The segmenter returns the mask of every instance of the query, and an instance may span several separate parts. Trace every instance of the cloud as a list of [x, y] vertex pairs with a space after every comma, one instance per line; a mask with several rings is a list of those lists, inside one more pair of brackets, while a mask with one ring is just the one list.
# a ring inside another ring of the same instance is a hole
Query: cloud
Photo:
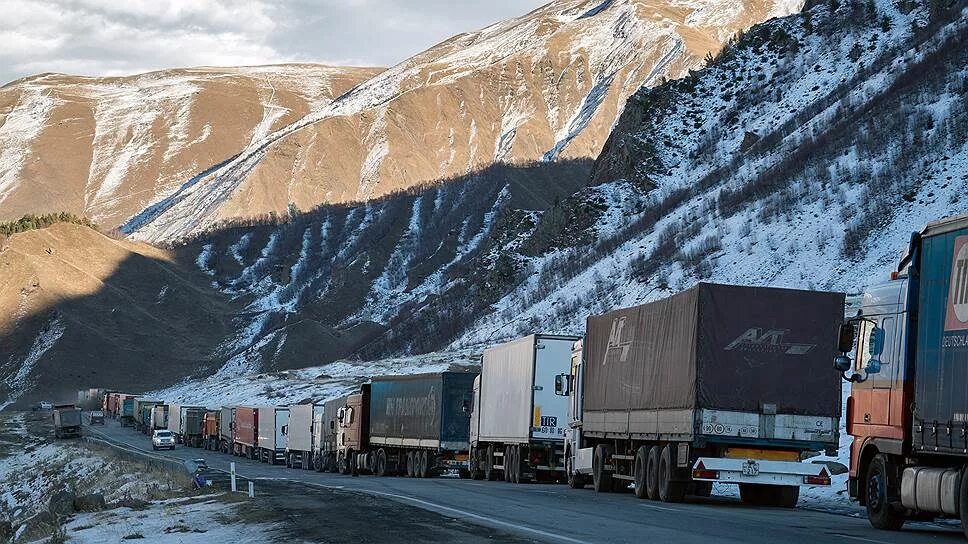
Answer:
[[120, 75], [173, 67], [250, 65], [289, 62], [309, 62], [389, 66], [455, 34], [476, 29], [502, 19], [526, 13], [544, 3], [540, 0], [494, 0], [487, 2], [458, 2], [438, 0], [291, 0], [285, 2], [261, 0], [3, 0], [0, 21], [0, 83], [41, 72], [62, 72], [87, 75]]

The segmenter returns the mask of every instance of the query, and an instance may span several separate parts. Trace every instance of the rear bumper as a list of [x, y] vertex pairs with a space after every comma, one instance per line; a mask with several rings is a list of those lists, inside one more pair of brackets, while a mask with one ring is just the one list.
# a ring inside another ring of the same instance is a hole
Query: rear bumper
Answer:
[[699, 457], [693, 465], [693, 480], [737, 484], [748, 484], [798, 486], [830, 486], [829, 472], [825, 465], [788, 461], [755, 460], [743, 459]]

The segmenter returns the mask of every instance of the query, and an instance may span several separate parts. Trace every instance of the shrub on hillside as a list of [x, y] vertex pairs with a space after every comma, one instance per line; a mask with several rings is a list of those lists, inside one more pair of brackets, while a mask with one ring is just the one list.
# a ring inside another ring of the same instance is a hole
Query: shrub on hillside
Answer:
[[0, 235], [7, 236], [27, 231], [45, 228], [58, 223], [70, 223], [85, 226], [93, 229], [97, 229], [96, 225], [86, 217], [81, 217], [71, 213], [64, 212], [39, 215], [28, 214], [15, 221], [0, 223]]

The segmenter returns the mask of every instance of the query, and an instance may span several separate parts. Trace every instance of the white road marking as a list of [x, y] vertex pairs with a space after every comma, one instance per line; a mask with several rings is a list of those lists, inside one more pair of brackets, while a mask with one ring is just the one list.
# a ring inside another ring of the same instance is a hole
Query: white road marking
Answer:
[[683, 513], [682, 511], [677, 509], [664, 507], [650, 504], [640, 504], [641, 507], [657, 510], [671, 512], [679, 513]]
[[866, 542], [880, 544], [893, 544], [886, 541], [871, 539], [860, 537], [848, 535], [840, 534], [839, 536], [842, 538]]

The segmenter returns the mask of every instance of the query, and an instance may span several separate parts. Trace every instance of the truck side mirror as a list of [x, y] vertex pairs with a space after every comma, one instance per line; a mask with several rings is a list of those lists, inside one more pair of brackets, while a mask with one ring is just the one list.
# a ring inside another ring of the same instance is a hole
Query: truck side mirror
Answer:
[[[838, 344], [838, 352], [843, 353], [847, 353], [853, 350], [856, 333], [856, 329], [852, 323], [845, 323], [840, 326]], [[849, 367], [845, 370], [849, 370]]]
[[555, 377], [555, 394], [558, 396], [567, 396], [570, 394], [571, 386], [571, 374], [560, 374]]

